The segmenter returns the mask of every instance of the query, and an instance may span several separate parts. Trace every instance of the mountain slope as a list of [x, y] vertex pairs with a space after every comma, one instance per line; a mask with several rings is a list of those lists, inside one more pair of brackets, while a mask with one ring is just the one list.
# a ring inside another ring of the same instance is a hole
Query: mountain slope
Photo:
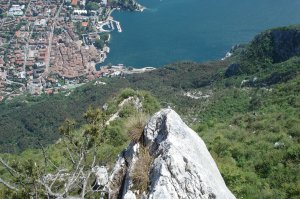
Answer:
[[[300, 194], [300, 177], [299, 173], [300, 151], [300, 59], [297, 48], [299, 41], [298, 33], [300, 29], [296, 26], [269, 30], [261, 34], [248, 45], [239, 46], [233, 50], [233, 56], [226, 60], [201, 64], [189, 62], [175, 63], [148, 73], [132, 75], [125, 78], [105, 78], [100, 80], [106, 82], [107, 86], [96, 86], [90, 83], [76, 90], [68, 97], [63, 95], [46, 97], [44, 101], [40, 98], [21, 99], [11, 103], [1, 105], [1, 126], [6, 127], [0, 129], [2, 140], [2, 151], [20, 151], [20, 147], [15, 145], [23, 137], [28, 136], [22, 128], [31, 125], [39, 128], [31, 132], [32, 139], [22, 150], [29, 146], [36, 146], [35, 138], [41, 136], [46, 143], [53, 143], [58, 136], [57, 129], [64, 117], [73, 117], [79, 120], [79, 127], [83, 120], [81, 117], [82, 113], [89, 105], [96, 106], [102, 106], [108, 98], [113, 97], [118, 90], [126, 87], [147, 90], [154, 94], [158, 99], [162, 107], [171, 107], [182, 116], [183, 120], [201, 136], [215, 160], [227, 185], [238, 198], [297, 198]], [[58, 105], [59, 110], [51, 109], [51, 115], [44, 114], [40, 107], [46, 108], [52, 105]], [[33, 123], [38, 117], [43, 122], [37, 124]], [[12, 145], [16, 150], [11, 150]], [[20, 112], [22, 117], [18, 116]]]

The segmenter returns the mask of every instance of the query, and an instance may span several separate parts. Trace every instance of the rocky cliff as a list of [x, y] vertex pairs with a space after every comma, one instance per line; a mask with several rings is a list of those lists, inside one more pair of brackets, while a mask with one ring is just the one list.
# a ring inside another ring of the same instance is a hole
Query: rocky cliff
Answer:
[[138, 198], [161, 199], [194, 198], [205, 199], [221, 198], [224, 199], [233, 199], [235, 197], [226, 186], [222, 177], [213, 159], [208, 151], [204, 142], [197, 134], [184, 123], [176, 112], [170, 109], [163, 109], [152, 117], [145, 127], [140, 141], [136, 143], [131, 143], [127, 149], [120, 155], [114, 168], [109, 180], [109, 192], [110, 198], [120, 198], [133, 199]]
[[269, 58], [273, 63], [277, 63], [285, 61], [294, 56], [300, 56], [300, 32], [299, 27], [284, 27], [282, 28], [278, 28], [267, 31], [255, 37], [250, 46], [255, 49], [256, 53], [254, 53], [254, 56], [259, 57], [263, 56], [263, 58]]

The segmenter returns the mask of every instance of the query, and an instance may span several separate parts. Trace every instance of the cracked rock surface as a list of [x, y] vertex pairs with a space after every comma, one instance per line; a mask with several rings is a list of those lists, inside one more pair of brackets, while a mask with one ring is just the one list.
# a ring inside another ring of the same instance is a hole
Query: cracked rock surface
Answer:
[[147, 191], [135, 190], [135, 186], [132, 179], [132, 174], [139, 159], [139, 151], [141, 147], [141, 143], [131, 143], [128, 147], [119, 157], [111, 175], [109, 185], [110, 198], [121, 198], [134, 199], [138, 198], [159, 199], [180, 199], [182, 198], [193, 199], [197, 198], [202, 199], [213, 199], [217, 198], [224, 199], [234, 199], [235, 197], [226, 186], [224, 181], [213, 159], [208, 151], [204, 142], [197, 134], [184, 123], [176, 112], [170, 109], [163, 109], [155, 114], [150, 120], [145, 127], [142, 142], [144, 147], [146, 147], [153, 159], [150, 166], [148, 175], [149, 177], [149, 185]]

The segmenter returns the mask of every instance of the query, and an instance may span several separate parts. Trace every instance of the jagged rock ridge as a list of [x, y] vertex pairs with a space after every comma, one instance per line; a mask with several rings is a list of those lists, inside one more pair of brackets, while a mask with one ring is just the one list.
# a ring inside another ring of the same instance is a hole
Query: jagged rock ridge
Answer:
[[[183, 122], [177, 113], [170, 109], [163, 109], [152, 117], [145, 127], [141, 143], [131, 143], [127, 149], [120, 155], [114, 168], [108, 185], [110, 198], [120, 198], [133, 199], [138, 198], [161, 199], [159, 198], [167, 199], [188, 198], [193, 199], [197, 198], [202, 199], [211, 199], [215, 198], [230, 199], [234, 199], [235, 197], [226, 186], [224, 181], [213, 159], [207, 149], [205, 144], [199, 136]], [[149, 153], [152, 158], [148, 173], [149, 181], [147, 191], [136, 190], [137, 185], [134, 183], [133, 176], [134, 171], [140, 160], [140, 152], [145, 148]]]

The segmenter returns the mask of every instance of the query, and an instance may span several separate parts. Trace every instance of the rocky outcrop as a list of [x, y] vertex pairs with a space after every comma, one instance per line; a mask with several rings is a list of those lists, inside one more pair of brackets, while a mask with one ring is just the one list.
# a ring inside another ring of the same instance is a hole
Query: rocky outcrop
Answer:
[[[226, 186], [222, 177], [214, 161], [201, 138], [191, 129], [184, 123], [176, 112], [170, 109], [163, 109], [152, 117], [146, 126], [140, 142], [136, 143], [131, 143], [127, 149], [120, 155], [114, 168], [109, 180], [109, 192], [110, 198], [120, 198], [133, 199], [138, 198], [161, 199], [174, 199], [185, 198], [196, 199], [194, 198], [205, 199], [221, 198], [224, 199], [234, 199], [235, 197]], [[146, 179], [141, 178], [143, 181], [136, 184], [135, 176], [137, 171], [145, 171]], [[142, 183], [147, 183], [146, 189], [142, 190], [138, 190]], [[145, 149], [150, 156], [145, 159], [144, 155]], [[149, 160], [150, 164], [145, 163]]]
[[271, 35], [273, 47], [273, 59], [274, 63], [282, 62], [285, 61], [294, 56], [299, 56], [300, 54], [300, 30], [299, 30], [295, 28], [290, 28], [285, 29], [276, 29], [272, 31], [271, 30]]
[[[239, 75], [244, 74], [254, 74], [262, 71], [268, 68], [272, 67], [277, 68], [273, 64], [285, 62], [293, 57], [300, 57], [300, 26], [291, 26], [289, 27], [284, 27], [268, 30], [258, 35], [253, 39], [249, 45], [245, 46], [239, 46], [233, 51], [233, 55], [237, 57], [231, 60], [235, 62], [229, 65], [225, 72], [225, 77], [230, 77]], [[291, 79], [290, 73], [295, 73], [294, 69], [289, 70], [287, 65], [288, 73], [274, 74], [271, 78], [267, 80], [263, 80], [263, 84], [269, 85], [285, 81], [285, 79]]]
[[102, 166], [101, 167], [99, 166], [95, 166], [92, 170], [93, 174], [94, 173], [96, 181], [95, 179], [95, 182], [93, 184], [93, 190], [97, 190], [102, 189], [107, 185], [108, 181], [108, 171], [106, 167]]
[[246, 55], [253, 59], [263, 61], [268, 60], [274, 63], [279, 63], [287, 60], [292, 57], [296, 56], [300, 56], [300, 27], [281, 27], [283, 28], [278, 28], [266, 31], [256, 36], [249, 46], [247, 50], [251, 53], [247, 53]]
[[225, 77], [229, 77], [238, 75], [242, 73], [242, 70], [240, 64], [231, 64], [227, 69], [225, 72]]

